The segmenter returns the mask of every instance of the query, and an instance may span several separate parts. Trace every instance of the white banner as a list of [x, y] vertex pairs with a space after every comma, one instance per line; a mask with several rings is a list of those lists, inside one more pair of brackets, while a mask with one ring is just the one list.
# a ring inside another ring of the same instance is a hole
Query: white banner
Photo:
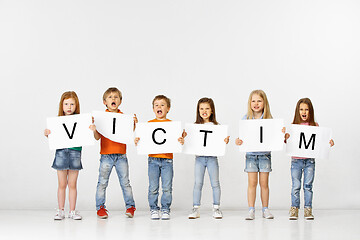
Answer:
[[94, 124], [98, 132], [105, 137], [115, 142], [127, 144], [134, 144], [134, 131], [133, 133], [134, 123], [133, 116], [129, 115], [122, 114], [109, 112], [93, 111], [92, 114], [94, 118]]
[[140, 139], [137, 145], [137, 154], [149, 154], [172, 153], [180, 153], [182, 150], [182, 145], [178, 142], [178, 138], [181, 137], [182, 131], [181, 126], [181, 122], [175, 122], [158, 122], [142, 123], [138, 123], [136, 129], [136, 137], [139, 137]]
[[49, 129], [51, 133], [48, 136], [49, 142], [49, 146], [51, 150], [66, 148], [85, 146], [94, 144], [94, 139], [93, 132], [88, 128], [92, 123], [92, 118], [91, 114], [76, 114], [76, 115], [47, 118], [47, 129]]
[[224, 125], [195, 124], [185, 124], [185, 130], [187, 134], [183, 148], [183, 153], [188, 154], [193, 154], [201, 156], [221, 156], [225, 155], [226, 145], [224, 140], [228, 135], [228, 126]]
[[329, 141], [331, 140], [332, 134], [332, 130], [328, 128], [313, 126], [302, 125], [296, 124], [292, 124], [288, 131], [287, 131], [290, 135], [290, 137], [287, 141], [286, 147], [286, 151], [287, 155], [298, 157], [309, 158], [317, 158], [328, 159], [329, 155], [330, 147]]
[[284, 123], [283, 119], [255, 119], [251, 120], [240, 120], [239, 131], [239, 138], [244, 142], [239, 148], [240, 152], [279, 151], [283, 150], [284, 140], [284, 135], [282, 132], [282, 128], [284, 127]]

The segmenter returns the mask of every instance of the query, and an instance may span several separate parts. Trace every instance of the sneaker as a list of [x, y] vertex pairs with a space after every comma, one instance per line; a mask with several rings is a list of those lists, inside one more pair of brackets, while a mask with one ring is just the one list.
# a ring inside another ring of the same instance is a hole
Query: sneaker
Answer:
[[80, 215], [78, 211], [72, 210], [74, 211], [70, 211], [68, 217], [69, 218], [73, 219], [74, 220], [82, 220], [82, 216]]
[[193, 207], [192, 211], [188, 216], [189, 219], [193, 219], [200, 218], [200, 214], [199, 207]]
[[289, 220], [297, 220], [298, 218], [298, 213], [299, 209], [296, 207], [291, 207], [289, 211]]
[[131, 207], [127, 209], [125, 215], [129, 217], [129, 218], [133, 218], [134, 214], [134, 213], [136, 209], [135, 207]]
[[267, 207], [263, 212], [262, 214], [263, 218], [268, 219], [274, 219], [274, 217], [271, 213]]
[[160, 219], [160, 215], [158, 210], [151, 210], [150, 214], [151, 212], [151, 219], [154, 220], [159, 220]]
[[248, 213], [248, 216], [244, 219], [247, 220], [254, 220], [255, 218], [255, 210], [254, 209], [250, 209]]
[[107, 211], [108, 212], [104, 206], [101, 206], [99, 210], [98, 209], [97, 214], [98, 218], [103, 219], [109, 218], [108, 217]]
[[64, 210], [59, 209], [58, 208], [54, 217], [54, 220], [63, 220], [65, 218], [65, 214]]
[[219, 207], [220, 206], [214, 206], [213, 209], [213, 218], [218, 219], [222, 219], [223, 216], [221, 211]]
[[314, 220], [314, 216], [312, 214], [312, 208], [304, 208], [304, 218], [307, 220]]
[[161, 220], [170, 220], [170, 213], [167, 211], [163, 211], [161, 216]]

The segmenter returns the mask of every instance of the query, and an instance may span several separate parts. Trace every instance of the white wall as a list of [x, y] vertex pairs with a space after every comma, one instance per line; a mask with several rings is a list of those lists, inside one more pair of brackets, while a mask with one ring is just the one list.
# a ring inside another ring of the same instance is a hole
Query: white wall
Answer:
[[[214, 98], [219, 122], [229, 125], [231, 138], [226, 156], [220, 158], [220, 167], [223, 208], [246, 208], [247, 175], [244, 171], [244, 155], [238, 152], [234, 143], [238, 129], [238, 121], [245, 114], [248, 95], [254, 89], [263, 89], [268, 95], [273, 116], [291, 122], [297, 100], [302, 97], [312, 98], [318, 123], [333, 129], [335, 144], [329, 160], [317, 160], [314, 190], [314, 207], [319, 209], [330, 208], [360, 208], [359, 173], [358, 121], [359, 117], [356, 79], [360, 78], [360, 14], [360, 3], [354, 0], [322, 1], [264, 1], [208, 1], [148, 1], [144, 0], [132, 1], [44, 1], [29, 1], [0, 1], [0, 32], [1, 126], [0, 209], [54, 209], [57, 205], [56, 191], [57, 183], [56, 171], [51, 168], [54, 153], [49, 150], [47, 140], [43, 135], [46, 117], [56, 116], [60, 97], [63, 91], [74, 90], [79, 94], [82, 113], [103, 109], [102, 94], [108, 87], [117, 86], [123, 93], [123, 102], [120, 108], [126, 113], [136, 113], [141, 122], [154, 118], [151, 102], [156, 94], [165, 94], [173, 100], [168, 118], [184, 122], [194, 122], [197, 99], [206, 96]], [[80, 173], [78, 183], [78, 209], [95, 209], [95, 196], [99, 162], [99, 144], [83, 148], [83, 169]], [[287, 209], [290, 205], [290, 158], [283, 152], [273, 152], [273, 171], [270, 176], [270, 207]], [[190, 209], [192, 205], [193, 171], [194, 156], [176, 154], [173, 199], [173, 209]], [[147, 158], [136, 154], [132, 146], [128, 150], [132, 186], [138, 209], [147, 209]], [[122, 194], [114, 171], [107, 192], [107, 207], [111, 209], [124, 209]], [[211, 206], [211, 189], [207, 174], [202, 203], [204, 207]]]

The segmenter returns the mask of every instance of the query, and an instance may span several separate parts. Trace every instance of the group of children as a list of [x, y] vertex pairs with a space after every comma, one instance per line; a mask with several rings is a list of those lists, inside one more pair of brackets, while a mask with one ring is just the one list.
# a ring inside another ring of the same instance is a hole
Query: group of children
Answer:
[[[106, 191], [111, 171], [115, 167], [122, 190], [126, 208], [126, 215], [132, 218], [136, 209], [129, 177], [129, 170], [125, 144], [114, 142], [104, 137], [96, 130], [96, 126], [93, 124], [88, 127], [93, 131], [95, 140], [100, 140], [101, 150], [99, 173], [96, 195], [96, 202], [97, 216], [103, 219], [108, 217], [108, 212], [105, 205]], [[158, 154], [149, 154], [148, 163], [148, 175], [149, 179], [148, 200], [150, 208], [150, 216], [152, 220], [169, 220], [172, 199], [173, 161], [173, 153], [160, 153]], [[81, 160], [81, 147], [73, 147], [73, 148], [57, 149], [52, 167], [57, 170], [58, 182], [58, 209], [54, 217], [55, 221], [65, 219], [64, 205], [67, 185], [69, 189], [69, 200], [70, 210], [68, 217], [79, 221], [83, 217], [75, 210], [77, 194], [77, 185], [78, 172], [82, 169]], [[246, 157], [246, 166], [244, 171], [248, 173], [248, 188], [247, 193], [249, 210], [245, 220], [255, 220], [255, 209], [256, 189], [258, 181], [261, 189], [262, 215], [266, 220], [275, 218], [268, 209], [269, 195], [268, 179], [271, 171], [271, 152], [247, 152]], [[300, 206], [300, 194], [302, 174], [304, 174], [304, 217], [309, 220], [314, 219], [312, 212], [312, 202], [313, 194], [312, 187], [314, 179], [315, 159], [307, 158], [292, 157], [291, 166], [292, 187], [291, 196], [291, 205], [289, 219], [296, 220]], [[188, 219], [195, 219], [200, 217], [201, 195], [206, 167], [207, 168], [213, 192], [213, 217], [220, 220], [223, 216], [220, 207], [220, 201], [221, 191], [219, 179], [219, 164], [216, 156], [195, 156], [195, 180], [193, 192], [193, 207]], [[265, 92], [261, 90], [253, 90], [249, 96], [247, 113], [242, 119], [272, 119], [268, 101]], [[216, 118], [214, 101], [210, 98], [201, 98], [198, 102], [196, 112], [197, 112], [195, 124], [209, 124], [218, 125]], [[293, 124], [318, 126], [314, 119], [314, 110], [310, 99], [304, 98], [297, 102]], [[59, 108], [59, 116], [65, 116], [80, 113], [79, 99], [74, 91], [62, 93]], [[167, 116], [171, 106], [170, 99], [163, 95], [158, 95], [153, 100], [152, 105], [156, 118], [148, 122], [159, 122], [170, 121]], [[122, 93], [116, 88], [108, 88], [103, 95], [103, 101], [107, 112], [122, 113], [119, 109], [122, 99]], [[178, 139], [179, 144], [184, 144], [186, 134], [185, 129]], [[160, 177], [162, 192], [160, 208], [158, 204]], [[244, 143], [242, 139], [237, 138], [234, 143], [239, 146]], [[283, 127], [282, 131], [285, 135], [285, 143], [290, 137]], [[44, 133], [46, 137], [51, 133], [49, 129], [45, 129]], [[134, 114], [134, 131], [138, 120]], [[142, 139], [138, 138], [134, 139], [135, 145]], [[332, 147], [335, 142], [331, 139], [329, 143]], [[228, 144], [229, 136], [223, 140]]]

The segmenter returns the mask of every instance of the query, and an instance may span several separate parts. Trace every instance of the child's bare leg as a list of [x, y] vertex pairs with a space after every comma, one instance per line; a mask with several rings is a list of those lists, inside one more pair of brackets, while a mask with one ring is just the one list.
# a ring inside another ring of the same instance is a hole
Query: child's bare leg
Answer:
[[70, 211], [71, 211], [75, 210], [77, 197], [77, 180], [79, 171], [77, 170], [69, 170], [68, 178], [69, 196]]
[[269, 199], [269, 188], [268, 184], [269, 174], [268, 172], [260, 172], [259, 175], [259, 180], [261, 191], [261, 195], [262, 207], [268, 207]]
[[57, 171], [58, 181], [58, 195], [57, 193], [58, 199], [58, 205], [59, 209], [64, 209], [66, 192], [67, 180], [67, 170], [59, 170]]
[[248, 198], [248, 205], [249, 207], [253, 207], [255, 206], [256, 194], [256, 189], [258, 181], [258, 173], [256, 172], [248, 172], [248, 190], [247, 194]]

